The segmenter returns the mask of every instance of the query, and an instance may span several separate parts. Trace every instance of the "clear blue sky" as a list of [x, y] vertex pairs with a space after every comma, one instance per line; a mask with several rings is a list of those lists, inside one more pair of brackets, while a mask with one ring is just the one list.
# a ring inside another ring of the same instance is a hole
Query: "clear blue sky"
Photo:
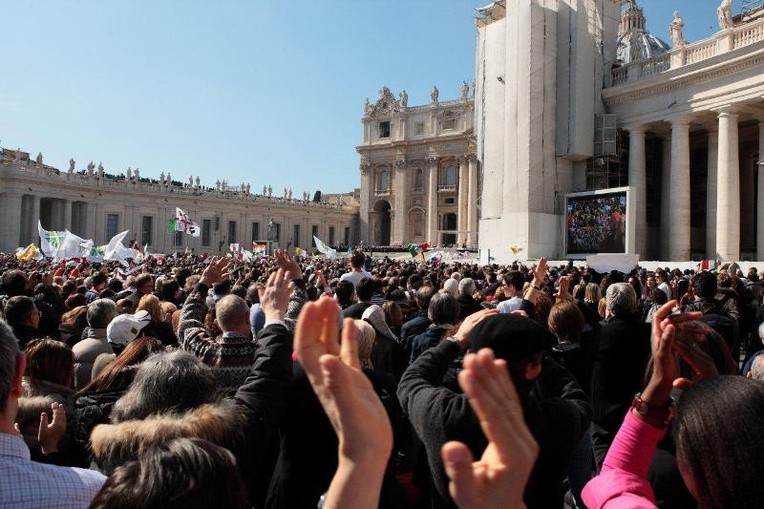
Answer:
[[[47, 163], [65, 170], [72, 156], [81, 170], [91, 160], [102, 161], [107, 172], [118, 173], [139, 166], [142, 176], [155, 178], [168, 170], [175, 180], [187, 181], [189, 175], [199, 175], [207, 186], [222, 178], [235, 185], [249, 181], [254, 191], [269, 183], [276, 191], [291, 186], [298, 197], [304, 191], [344, 192], [360, 185], [356, 147], [360, 141], [364, 98], [375, 99], [381, 86], [388, 85], [395, 94], [406, 88], [411, 106], [428, 102], [433, 83], [439, 87], [441, 100], [458, 98], [460, 81], [474, 81], [475, 10], [489, 0], [301, 0], [159, 1], [135, 0], [128, 2], [28, 0], [5, 1], [0, 34], [3, 73], [0, 82], [0, 146], [28, 150], [33, 158], [41, 150]], [[707, 37], [716, 28], [715, 0], [641, 0], [650, 30], [665, 41], [674, 8], [683, 13], [687, 41]], [[741, 2], [736, 0], [733, 12], [739, 12]]]

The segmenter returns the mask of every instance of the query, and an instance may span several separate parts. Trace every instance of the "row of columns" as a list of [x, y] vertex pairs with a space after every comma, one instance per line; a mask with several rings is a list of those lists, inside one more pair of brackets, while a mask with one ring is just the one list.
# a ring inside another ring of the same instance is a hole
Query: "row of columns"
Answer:
[[[708, 173], [706, 237], [706, 256], [723, 260], [740, 260], [740, 172], [738, 122], [738, 114], [728, 109], [718, 112], [717, 129], [710, 129], [708, 135]], [[663, 171], [662, 188], [662, 202], [661, 235], [668, 243], [669, 248], [663, 252], [671, 260], [690, 260], [691, 255], [690, 164], [690, 118], [685, 116], [671, 120], [670, 153], [665, 151], [663, 168], [669, 168], [669, 172]], [[646, 255], [647, 230], [646, 211], [647, 199], [645, 125], [636, 125], [628, 128], [630, 136], [629, 159], [629, 183], [634, 189], [632, 209], [636, 223], [635, 253]], [[757, 205], [758, 226], [756, 240], [758, 258], [764, 257], [764, 203]], [[759, 171], [757, 183], [760, 203], [764, 198], [764, 171]], [[759, 155], [764, 154], [764, 121], [759, 124]]]

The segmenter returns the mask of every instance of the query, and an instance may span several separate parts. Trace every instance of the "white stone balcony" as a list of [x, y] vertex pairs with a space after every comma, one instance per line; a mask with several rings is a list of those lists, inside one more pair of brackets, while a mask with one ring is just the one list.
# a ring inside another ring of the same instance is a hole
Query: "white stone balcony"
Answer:
[[673, 48], [670, 52], [649, 59], [637, 61], [623, 66], [613, 68], [605, 77], [605, 87], [614, 87], [658, 75], [665, 72], [696, 63], [748, 46], [764, 41], [764, 17], [741, 24], [730, 29], [720, 31], [708, 38], [689, 44]]

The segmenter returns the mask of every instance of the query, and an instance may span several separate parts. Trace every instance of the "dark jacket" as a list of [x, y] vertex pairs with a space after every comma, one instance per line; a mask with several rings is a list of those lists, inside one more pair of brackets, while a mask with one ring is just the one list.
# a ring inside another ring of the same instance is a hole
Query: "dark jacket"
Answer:
[[409, 363], [413, 363], [419, 356], [427, 350], [438, 345], [443, 336], [443, 330], [438, 328], [428, 328], [422, 333], [414, 337], [411, 341], [411, 352], [409, 358]]
[[[451, 440], [461, 441], [470, 448], [474, 457], [479, 458], [487, 445], [487, 441], [465, 395], [451, 390], [440, 384], [452, 362], [461, 354], [458, 346], [450, 341], [445, 341], [422, 354], [404, 374], [399, 384], [398, 397], [416, 432], [426, 449], [432, 477], [433, 508], [456, 508], [448, 492], [448, 480], [442, 463], [440, 451], [443, 444]], [[530, 430], [540, 447], [540, 454], [527, 485], [524, 498], [528, 508], [563, 508], [563, 481], [571, 452], [588, 428], [591, 411], [586, 396], [571, 374], [548, 358], [543, 364], [541, 375], [530, 387], [520, 391], [526, 421]]]
[[358, 302], [347, 307], [342, 310], [343, 318], [362, 319], [363, 314], [366, 309], [372, 305], [370, 302]]
[[594, 362], [591, 385], [591, 402], [593, 414], [592, 422], [596, 425], [593, 434], [595, 456], [599, 464], [604, 458], [604, 454], [618, 431], [635, 395], [643, 389], [645, 382], [645, 370], [651, 354], [650, 335], [650, 326], [636, 316], [623, 318], [614, 317], [604, 322], [600, 332], [599, 346]]
[[477, 300], [470, 295], [459, 295], [457, 299], [460, 306], [460, 310], [459, 319], [462, 320], [471, 314], [480, 311], [484, 309]]
[[[308, 380], [306, 373], [300, 364], [295, 362], [293, 366], [293, 380], [287, 392], [288, 409], [282, 425], [279, 458], [271, 483], [266, 504], [267, 509], [315, 509], [320, 496], [326, 492], [337, 467], [337, 438], [333, 428]], [[371, 370], [363, 369], [385, 407], [396, 435], [396, 450], [398, 446], [400, 427], [408, 427], [395, 394], [395, 381], [388, 375]], [[398, 488], [389, 475], [385, 475], [380, 507], [398, 508], [403, 507]]]

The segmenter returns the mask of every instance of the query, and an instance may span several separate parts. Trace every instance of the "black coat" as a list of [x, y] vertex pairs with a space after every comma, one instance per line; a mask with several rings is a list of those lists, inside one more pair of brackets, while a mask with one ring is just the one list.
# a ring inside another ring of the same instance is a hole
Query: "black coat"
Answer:
[[[456, 507], [448, 492], [448, 480], [442, 463], [440, 449], [447, 441], [456, 440], [463, 442], [470, 448], [474, 457], [479, 458], [487, 446], [487, 441], [465, 395], [442, 386], [441, 382], [452, 363], [461, 353], [459, 347], [451, 341], [443, 341], [439, 345], [424, 352], [404, 374], [399, 384], [398, 397], [416, 432], [426, 449], [432, 480], [432, 506], [436, 508], [452, 508]], [[541, 450], [525, 492], [524, 499], [528, 508], [563, 508], [563, 482], [571, 453], [589, 426], [590, 410], [587, 398], [571, 374], [549, 358], [543, 364], [541, 376], [531, 385], [530, 390], [520, 391], [526, 421]]]

